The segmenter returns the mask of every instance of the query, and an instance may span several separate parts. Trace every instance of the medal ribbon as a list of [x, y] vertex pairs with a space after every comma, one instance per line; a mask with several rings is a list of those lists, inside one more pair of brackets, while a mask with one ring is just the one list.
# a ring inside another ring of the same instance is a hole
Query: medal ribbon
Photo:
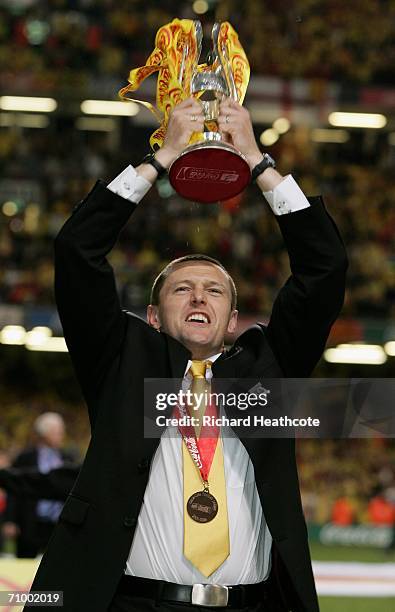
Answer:
[[[212, 69], [205, 64], [198, 65], [198, 46], [195, 30], [194, 21], [186, 19], [173, 19], [173, 21], [161, 27], [157, 32], [155, 40], [155, 48], [146, 61], [144, 66], [131, 70], [128, 78], [129, 84], [118, 92], [121, 100], [128, 100], [141, 104], [147, 108], [154, 114], [160, 125], [150, 137], [150, 145], [155, 151], [162, 146], [166, 133], [170, 113], [177, 104], [190, 96], [190, 82], [194, 71], [204, 72]], [[233, 75], [239, 103], [243, 102], [248, 84], [250, 72], [248, 60], [240, 43], [236, 32], [229, 22], [222, 22], [220, 29], [218, 43], [218, 51], [223, 62], [228, 63]], [[129, 98], [127, 94], [138, 89], [143, 81], [155, 72], [159, 72], [157, 81], [156, 96], [156, 106], [148, 102]], [[201, 139], [200, 133], [194, 133], [191, 138], [191, 143]], [[179, 81], [179, 76], [183, 72], [182, 82]], [[199, 97], [204, 92], [200, 92], [195, 96]], [[188, 49], [184, 58], [184, 48]]]
[[[180, 419], [178, 428], [192, 459], [200, 473], [204, 486], [205, 490], [208, 490], [208, 479], [216, 448], [219, 436], [219, 428], [216, 424], [212, 425], [202, 425], [199, 440], [196, 436], [195, 430], [192, 425], [180, 425]], [[204, 415], [214, 419], [217, 415], [216, 406], [209, 402]], [[175, 408], [176, 415], [179, 419], [183, 417], [188, 417], [190, 416], [187, 410], [184, 406], [177, 405]]]

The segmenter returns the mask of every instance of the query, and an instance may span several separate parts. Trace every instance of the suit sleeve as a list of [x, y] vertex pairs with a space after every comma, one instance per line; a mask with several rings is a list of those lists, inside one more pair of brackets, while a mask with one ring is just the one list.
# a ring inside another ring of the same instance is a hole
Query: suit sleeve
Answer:
[[[13, 487], [10, 488], [6, 486], [6, 478], [7, 470], [2, 470], [3, 475], [0, 479], [0, 484], [7, 492], [7, 504], [3, 519], [4, 521], [19, 524], [20, 521], [21, 505], [20, 499], [14, 493]], [[31, 449], [30, 450], [22, 451], [14, 460], [9, 471], [16, 470], [17, 473], [22, 470], [37, 469], [37, 453]]]
[[[75, 209], [55, 240], [55, 296], [65, 338], [76, 373], [89, 407], [89, 401], [97, 396], [98, 389], [110, 365], [120, 350], [126, 330], [126, 315], [122, 312], [117, 292], [113, 271], [106, 257], [113, 247], [120, 232], [134, 210], [136, 205], [108, 190], [104, 183], [99, 181], [87, 197]], [[90, 413], [91, 422], [94, 416]]]
[[293, 213], [276, 217], [282, 233], [289, 256], [292, 274], [280, 291], [275, 301], [267, 331], [269, 342], [285, 376], [292, 377], [306, 377], [310, 375], [321, 356], [331, 328], [340, 311], [344, 300], [345, 278], [347, 267], [347, 258], [344, 246], [335, 224], [326, 210], [321, 198], [309, 198], [310, 207]]
[[75, 466], [63, 466], [44, 474], [40, 473], [37, 469], [33, 468], [18, 469], [14, 468], [0, 470], [0, 487], [4, 488], [8, 493], [18, 497], [27, 497], [37, 499], [65, 500], [71, 489], [78, 474], [79, 469]]

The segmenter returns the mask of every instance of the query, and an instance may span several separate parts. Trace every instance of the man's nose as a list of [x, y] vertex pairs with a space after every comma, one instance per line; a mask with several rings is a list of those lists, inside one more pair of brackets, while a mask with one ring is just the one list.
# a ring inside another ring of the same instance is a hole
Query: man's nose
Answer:
[[197, 287], [196, 286], [191, 293], [191, 302], [194, 304], [201, 303], [205, 303], [206, 301], [206, 297], [203, 288]]

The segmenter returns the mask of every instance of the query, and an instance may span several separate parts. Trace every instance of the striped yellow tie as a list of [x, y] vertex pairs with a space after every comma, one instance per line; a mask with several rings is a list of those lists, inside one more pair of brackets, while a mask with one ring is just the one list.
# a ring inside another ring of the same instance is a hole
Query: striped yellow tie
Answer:
[[[186, 506], [191, 495], [203, 489], [203, 482], [199, 471], [191, 457], [184, 441], [182, 442], [183, 454], [183, 480], [184, 502], [184, 556], [206, 577], [210, 576], [226, 559], [229, 555], [230, 550], [228, 520], [224, 465], [221, 439], [219, 436], [217, 443], [213, 460], [209, 474], [209, 491], [216, 499], [218, 503], [218, 512], [214, 519], [206, 523], [198, 523], [189, 516]], [[191, 389], [192, 393], [210, 393], [211, 385], [205, 378], [206, 366], [211, 366], [211, 362], [194, 360], [189, 371], [193, 377]], [[199, 415], [199, 411], [194, 411], [194, 416], [203, 416], [206, 406], [205, 404]]]

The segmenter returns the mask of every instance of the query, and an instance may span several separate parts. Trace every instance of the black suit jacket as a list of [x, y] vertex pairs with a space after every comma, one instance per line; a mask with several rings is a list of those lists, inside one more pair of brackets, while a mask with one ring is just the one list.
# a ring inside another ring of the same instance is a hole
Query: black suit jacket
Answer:
[[[105, 257], [136, 206], [106, 189], [104, 182], [98, 182], [88, 197], [77, 206], [56, 239], [56, 298], [65, 336], [73, 363], [87, 403], [92, 430], [92, 437], [84, 464], [65, 506], [31, 588], [38, 590], [64, 590], [64, 612], [106, 612], [125, 568], [148, 479], [150, 463], [159, 441], [143, 438], [143, 378], [183, 377], [190, 353], [182, 344], [164, 333], [158, 333], [143, 320], [121, 309], [112, 270]], [[321, 355], [330, 329], [342, 305], [346, 264], [345, 252], [338, 233], [320, 198], [313, 198], [310, 208], [277, 218], [290, 256], [292, 275], [276, 298], [268, 329], [259, 323], [241, 335], [233, 347], [216, 361], [213, 367], [214, 377], [308, 376]], [[318, 608], [300, 499], [293, 439], [250, 440], [244, 442], [254, 466], [257, 486], [266, 520], [274, 540], [274, 570], [291, 610], [315, 612]]]

